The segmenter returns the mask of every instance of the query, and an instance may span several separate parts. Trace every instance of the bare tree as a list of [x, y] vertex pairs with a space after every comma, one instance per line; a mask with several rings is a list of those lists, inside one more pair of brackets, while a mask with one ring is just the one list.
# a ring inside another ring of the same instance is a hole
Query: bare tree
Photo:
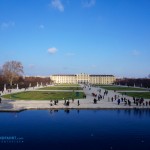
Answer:
[[21, 75], [23, 72], [23, 66], [21, 62], [13, 61], [9, 61], [5, 63], [2, 68], [3, 74], [3, 75], [8, 81], [11, 86], [12, 86], [14, 80], [16, 80], [20, 75], [21, 77]]

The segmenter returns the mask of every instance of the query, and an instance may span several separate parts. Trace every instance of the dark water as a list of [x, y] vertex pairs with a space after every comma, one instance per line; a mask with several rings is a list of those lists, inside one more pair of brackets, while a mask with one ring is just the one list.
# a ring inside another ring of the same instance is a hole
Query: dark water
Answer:
[[[49, 149], [50, 150], [134, 150], [150, 150], [150, 110], [73, 110], [67, 111], [61, 110], [57, 111], [41, 110], [29, 110], [18, 113], [0, 113], [0, 150], [7, 149], [13, 150], [14, 149], [39, 150], [37, 149], [45, 150]], [[13, 138], [11, 139], [5, 139], [7, 138]]]

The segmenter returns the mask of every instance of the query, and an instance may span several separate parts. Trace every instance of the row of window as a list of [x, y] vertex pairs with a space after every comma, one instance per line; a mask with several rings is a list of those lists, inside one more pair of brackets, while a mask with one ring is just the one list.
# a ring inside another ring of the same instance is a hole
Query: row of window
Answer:
[[67, 77], [69, 78], [63, 77], [55, 77], [57, 78], [52, 77], [52, 79], [58, 79], [56, 80], [60, 79], [61, 80], [62, 79], [67, 80], [65, 79], [70, 80], [78, 80], [82, 79], [87, 80], [101, 80], [103, 79], [110, 80], [115, 78], [105, 77], [96, 77], [92, 78], [94, 77], [87, 78], [81, 77], [83, 78], [77, 78], [69, 77], [71, 78]]
[[79, 79], [77, 75], [77, 77], [75, 76], [51, 76], [51, 78], [54, 82], [59, 83], [77, 83], [83, 81], [81, 82], [85, 82], [100, 84], [106, 84], [113, 83], [115, 79], [114, 77], [106, 76], [103, 77], [99, 76], [92, 76], [94, 77], [86, 76], [87, 77], [83, 76], [81, 76], [83, 77], [79, 76], [80, 78]]

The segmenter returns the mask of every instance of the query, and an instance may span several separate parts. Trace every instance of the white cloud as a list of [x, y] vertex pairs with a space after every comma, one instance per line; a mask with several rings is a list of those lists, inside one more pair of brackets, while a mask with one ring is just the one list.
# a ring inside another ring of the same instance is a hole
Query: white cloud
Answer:
[[82, 7], [89, 8], [95, 5], [96, 1], [97, 0], [87, 0], [82, 2], [84, 3], [82, 5], [84, 6]]
[[9, 21], [11, 22], [4, 22], [0, 24], [1, 29], [6, 29], [12, 27], [16, 26], [15, 25], [15, 22]]
[[76, 54], [72, 53], [66, 53], [66, 56], [74, 56]]
[[45, 27], [42, 23], [39, 27], [40, 29], [44, 29]]
[[53, 54], [57, 52], [58, 51], [57, 48], [53, 47], [48, 49], [48, 53]]
[[132, 53], [133, 56], [139, 56], [140, 54], [141, 53], [137, 50], [133, 50]]
[[51, 2], [52, 8], [53, 6], [56, 10], [57, 9], [62, 12], [64, 11], [64, 6], [61, 1], [62, 0], [52, 0]]

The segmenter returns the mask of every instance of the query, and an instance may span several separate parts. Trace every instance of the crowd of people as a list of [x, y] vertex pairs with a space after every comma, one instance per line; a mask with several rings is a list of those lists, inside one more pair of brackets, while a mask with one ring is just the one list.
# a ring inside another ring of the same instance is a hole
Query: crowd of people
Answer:
[[[149, 101], [145, 101], [144, 98], [140, 97], [142, 98], [137, 98], [133, 97], [133, 101], [132, 99], [128, 97], [128, 99], [126, 96], [124, 97], [118, 94], [119, 95], [115, 94], [114, 96], [110, 97], [108, 97], [108, 102], [115, 102], [118, 104], [116, 105], [124, 104], [124, 106], [131, 106], [132, 103], [132, 106], [150, 106], [150, 99]], [[97, 102], [103, 100], [101, 99], [105, 99], [105, 96], [109, 95], [108, 94], [108, 90], [105, 90], [102, 94], [102, 90], [100, 89], [96, 90], [98, 91], [98, 93], [94, 92], [96, 93], [92, 92], [92, 96], [94, 97], [93, 102], [95, 104], [97, 104]], [[115, 90], [114, 93], [116, 92]]]
[[[139, 98], [133, 97], [133, 98], [126, 96], [128, 95], [123, 95], [116, 93], [118, 92], [113, 91], [111, 92], [107, 90], [104, 90], [100, 88], [96, 89], [89, 85], [85, 85], [84, 88], [86, 89], [87, 93], [82, 96], [85, 98], [85, 100], [89, 93], [93, 98], [93, 102], [91, 98], [91, 101], [92, 103], [96, 104], [101, 101], [105, 101], [106, 102], [108, 98], [108, 102], [111, 102], [118, 105], [127, 106], [150, 106], [150, 100], [144, 100], [144, 98]], [[77, 106], [81, 105], [80, 101], [78, 100], [75, 101], [73, 97], [72, 99], [64, 100], [63, 105], [65, 106], [69, 106], [73, 104], [73, 103]], [[60, 103], [59, 100], [50, 100], [50, 106], [54, 106], [59, 104]], [[0, 103], [2, 103], [1, 92], [0, 94]], [[11, 89], [10, 91], [7, 92], [11, 93]], [[89, 97], [88, 98], [89, 100]]]
[[[60, 100], [50, 100], [50, 106], [57, 105], [59, 101]], [[64, 100], [64, 104], [65, 106], [69, 106], [70, 104], [70, 100], [68, 99], [69, 100]], [[80, 104], [79, 100], [77, 100], [77, 104], [79, 107]], [[74, 99], [72, 99], [72, 103], [74, 103]]]

